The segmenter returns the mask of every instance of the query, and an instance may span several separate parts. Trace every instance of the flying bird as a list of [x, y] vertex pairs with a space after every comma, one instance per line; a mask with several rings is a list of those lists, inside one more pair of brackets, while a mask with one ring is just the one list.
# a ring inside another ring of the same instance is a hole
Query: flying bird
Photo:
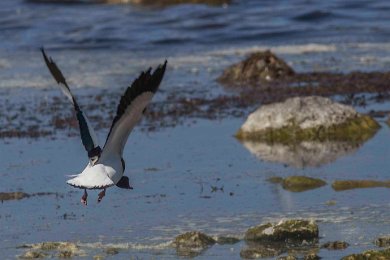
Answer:
[[103, 148], [99, 146], [96, 135], [91, 125], [72, 94], [64, 76], [53, 60], [47, 56], [43, 48], [41, 50], [47, 67], [65, 95], [72, 102], [78, 121], [82, 142], [88, 155], [89, 161], [85, 168], [80, 174], [74, 175], [70, 175], [67, 184], [85, 190], [80, 202], [87, 206], [88, 189], [98, 189], [102, 190], [98, 195], [98, 203], [102, 200], [105, 195], [106, 189], [115, 185], [120, 188], [127, 189], [133, 189], [130, 185], [128, 176], [124, 176], [125, 166], [125, 162], [123, 158], [123, 149], [132, 130], [137, 123], [141, 118], [148, 104], [156, 92], [163, 78], [166, 69], [167, 61], [152, 72], [150, 67], [147, 71], [141, 73], [126, 90], [121, 98], [107, 138]]

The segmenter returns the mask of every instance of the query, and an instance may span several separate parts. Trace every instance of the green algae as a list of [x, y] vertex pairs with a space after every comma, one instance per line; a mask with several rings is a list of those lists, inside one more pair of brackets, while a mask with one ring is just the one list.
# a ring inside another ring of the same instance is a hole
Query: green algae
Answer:
[[354, 189], [363, 188], [372, 188], [383, 187], [390, 188], [390, 181], [385, 181], [365, 180], [337, 180], [332, 183], [332, 188], [336, 191], [341, 191]]
[[376, 133], [380, 126], [375, 120], [368, 116], [364, 115], [360, 115], [350, 119], [343, 123], [327, 127], [321, 126], [303, 129], [299, 127], [297, 123], [292, 120], [290, 121], [289, 125], [281, 128], [273, 129], [270, 128], [265, 130], [250, 132], [246, 132], [241, 129], [235, 135], [238, 140], [246, 140], [259, 141], [269, 143], [273, 143], [292, 144], [304, 141], [347, 141], [361, 143], [366, 141], [372, 137]]
[[326, 182], [320, 179], [303, 176], [290, 176], [288, 177], [283, 179], [282, 183], [282, 187], [286, 190], [288, 190], [294, 192], [301, 192], [321, 187], [327, 184]]

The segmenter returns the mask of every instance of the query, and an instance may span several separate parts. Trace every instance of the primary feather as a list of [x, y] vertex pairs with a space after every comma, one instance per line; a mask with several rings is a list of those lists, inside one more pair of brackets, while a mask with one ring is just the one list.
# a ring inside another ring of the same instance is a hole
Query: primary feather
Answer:
[[118, 106], [116, 115], [113, 121], [103, 149], [102, 155], [109, 153], [114, 153], [120, 155], [122, 155], [124, 147], [129, 135], [136, 124], [141, 119], [143, 112], [157, 90], [165, 72], [167, 61], [162, 65], [160, 65], [151, 75], [151, 69], [145, 72], [142, 72], [138, 78], [129, 86], [121, 98]]
[[61, 71], [51, 57], [47, 57], [47, 56], [43, 48], [40, 48], [46, 64], [53, 77], [59, 85], [62, 91], [65, 95], [72, 103], [76, 112], [76, 116], [78, 120], [81, 138], [84, 146], [88, 154], [89, 159], [100, 155], [101, 151], [96, 135], [87, 117], [82, 111], [79, 106], [75, 98], [71, 92], [66, 80]]

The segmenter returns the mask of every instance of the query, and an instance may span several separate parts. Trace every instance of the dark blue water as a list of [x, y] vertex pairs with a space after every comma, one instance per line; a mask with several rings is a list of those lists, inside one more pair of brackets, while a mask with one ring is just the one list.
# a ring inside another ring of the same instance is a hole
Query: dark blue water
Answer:
[[[293, 217], [313, 218], [320, 223], [321, 242], [343, 239], [352, 245], [348, 250], [339, 252], [320, 250], [319, 255], [326, 259], [336, 259], [344, 255], [374, 247], [372, 242], [377, 236], [390, 234], [388, 192], [385, 188], [334, 192], [329, 185], [319, 189], [302, 193], [292, 193], [266, 181], [271, 176], [304, 175], [323, 178], [329, 183], [337, 179], [388, 179], [390, 148], [389, 129], [381, 119], [382, 129], [374, 138], [358, 147], [346, 148], [324, 162], [319, 160], [302, 168], [302, 162], [284, 161], [272, 152], [275, 147], [250, 147], [241, 144], [232, 137], [245, 118], [215, 121], [186, 119], [184, 125], [148, 133], [135, 129], [124, 151], [129, 175], [135, 189], [128, 194], [118, 189], [110, 189], [101, 205], [96, 205], [94, 200], [97, 194], [91, 193], [91, 203], [86, 209], [78, 203], [82, 193], [65, 184], [65, 175], [79, 172], [87, 161], [79, 137], [68, 137], [69, 130], [57, 133], [53, 138], [0, 140], [0, 191], [57, 192], [60, 196], [33, 197], [19, 201], [7, 201], [0, 205], [0, 259], [11, 259], [24, 252], [18, 245], [48, 241], [76, 241], [92, 258], [95, 254], [104, 254], [104, 248], [112, 244], [124, 250], [114, 258], [121, 259], [133, 256], [147, 259], [176, 258], [175, 252], [168, 245], [177, 234], [194, 229], [213, 235], [241, 235], [251, 225]], [[42, 60], [39, 48], [43, 45], [62, 69], [75, 93], [84, 91], [94, 95], [94, 88], [122, 90], [142, 70], [168, 59], [168, 71], [155, 100], [161, 100], [170, 92], [190, 97], [194, 95], [217, 95], [226, 92], [215, 80], [227, 66], [253, 51], [271, 49], [299, 71], [319, 71], [388, 70], [390, 66], [390, 1], [276, 1], [238, 0], [227, 6], [185, 5], [161, 7], [91, 4], [47, 4], [16, 0], [0, 0], [0, 80], [2, 111], [24, 102], [27, 108], [36, 106], [56, 93], [62, 97]], [[214, 246], [199, 258], [237, 259], [244, 242], [231, 246]], [[390, 109], [388, 104], [372, 104], [375, 109]], [[97, 129], [101, 141], [109, 129]], [[224, 187], [224, 192], [211, 192], [211, 186]], [[1, 114], [12, 117], [16, 113], [11, 109]], [[328, 201], [335, 201], [336, 205], [328, 206]], [[278, 151], [286, 153], [282, 146]], [[82, 99], [83, 106], [89, 101]]]
[[84, 5], [47, 4], [33, 3], [20, 0], [3, 0], [0, 4], [0, 50], [5, 51], [33, 50], [44, 45], [48, 48], [63, 49], [83, 49], [87, 50], [102, 49], [111, 49], [158, 54], [172, 54], [185, 51], [189, 52], [197, 50], [212, 50], [234, 46], [259, 45], [285, 45], [309, 43], [336, 44], [341, 43], [387, 43], [390, 39], [389, 15], [390, 11], [390, 4], [387, 0], [377, 1], [267, 1], [248, 0], [234, 1], [227, 6], [187, 5], [172, 6], [163, 8], [151, 7], [139, 7], [131, 5], [104, 5], [98, 4]]

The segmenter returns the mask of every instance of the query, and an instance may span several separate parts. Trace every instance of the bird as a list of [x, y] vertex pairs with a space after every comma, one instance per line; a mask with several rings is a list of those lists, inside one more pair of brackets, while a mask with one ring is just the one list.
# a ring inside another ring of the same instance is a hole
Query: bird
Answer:
[[133, 128], [140, 120], [145, 111], [147, 106], [157, 91], [164, 76], [167, 64], [167, 60], [161, 64], [152, 72], [152, 68], [142, 72], [131, 84], [122, 95], [103, 148], [100, 147], [95, 133], [87, 117], [80, 107], [70, 89], [66, 80], [61, 71], [51, 57], [47, 56], [43, 47], [41, 49], [44, 60], [50, 72], [62, 91], [72, 104], [78, 121], [81, 139], [89, 159], [85, 168], [81, 173], [68, 176], [67, 184], [85, 190], [81, 198], [81, 203], [87, 205], [88, 190], [102, 190], [98, 195], [97, 203], [101, 202], [106, 193], [106, 189], [113, 186], [125, 189], [134, 189], [130, 185], [129, 178], [124, 176], [125, 168], [125, 162], [123, 158], [123, 151], [128, 138]]

